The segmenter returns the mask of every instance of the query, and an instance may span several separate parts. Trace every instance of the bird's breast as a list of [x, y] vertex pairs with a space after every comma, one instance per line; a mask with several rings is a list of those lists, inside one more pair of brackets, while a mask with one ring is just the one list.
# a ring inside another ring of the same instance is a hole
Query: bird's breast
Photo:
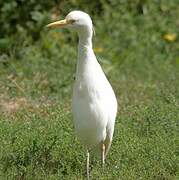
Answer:
[[74, 123], [77, 134], [82, 138], [84, 142], [88, 141], [88, 143], [92, 144], [97, 142], [103, 140], [105, 136], [105, 130], [107, 123], [107, 116], [108, 118], [105, 100], [105, 98], [101, 98], [100, 92], [94, 87], [90, 87], [89, 84], [87, 84], [80, 82], [81, 83], [76, 83], [74, 86], [72, 103], [72, 107]]

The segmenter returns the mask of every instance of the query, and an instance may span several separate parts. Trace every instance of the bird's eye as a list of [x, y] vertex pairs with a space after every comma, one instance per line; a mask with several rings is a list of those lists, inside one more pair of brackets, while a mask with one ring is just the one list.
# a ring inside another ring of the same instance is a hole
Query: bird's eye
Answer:
[[69, 19], [71, 20], [67, 20], [72, 24], [76, 21], [73, 19]]

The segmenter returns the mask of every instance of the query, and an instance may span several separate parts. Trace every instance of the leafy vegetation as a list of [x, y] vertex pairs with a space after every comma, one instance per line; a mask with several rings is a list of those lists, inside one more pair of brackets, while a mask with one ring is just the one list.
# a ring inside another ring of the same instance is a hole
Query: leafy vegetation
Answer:
[[179, 108], [179, 69], [178, 20], [179, 12], [177, 0], [169, 1], [165, 0], [157, 1], [139, 0], [89, 1], [46, 1], [39, 1], [38, 5], [34, 0], [26, 2], [22, 0], [0, 2], [1, 9], [0, 50], [0, 159], [0, 179], [84, 179], [84, 171], [85, 155], [83, 147], [75, 135], [71, 115], [71, 95], [74, 78], [77, 53], [77, 33], [66, 30], [50, 30], [44, 27], [48, 23], [56, 19], [61, 19], [70, 11], [74, 9], [80, 9], [89, 13], [93, 17], [96, 33], [94, 40], [94, 50], [108, 78], [114, 87], [119, 103], [119, 109], [116, 124], [113, 144], [105, 166], [105, 172], [102, 172], [97, 158], [92, 155], [91, 175], [93, 179], [140, 179], [171, 180], [179, 178], [178, 154], [179, 136], [178, 132]]

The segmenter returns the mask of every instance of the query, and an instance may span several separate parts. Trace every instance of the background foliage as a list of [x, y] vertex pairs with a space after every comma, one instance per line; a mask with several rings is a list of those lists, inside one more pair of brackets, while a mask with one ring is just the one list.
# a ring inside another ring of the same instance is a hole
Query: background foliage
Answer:
[[179, 179], [178, 154], [178, 128], [179, 70], [179, 45], [178, 41], [179, 9], [178, 1], [158, 0], [113, 0], [87, 1], [78, 0], [63, 1], [53, 0], [49, 1], [1, 0], [0, 7], [0, 136], [0, 179], [84, 179], [83, 167], [85, 154], [81, 145], [74, 133], [70, 108], [72, 87], [74, 77], [77, 54], [76, 50], [77, 42], [77, 33], [64, 30], [49, 30], [44, 26], [52, 21], [64, 18], [69, 11], [76, 9], [83, 10], [91, 15], [96, 31], [94, 39], [94, 50], [98, 59], [115, 90], [120, 107], [116, 123], [114, 142], [105, 167], [105, 172], [101, 171], [100, 166], [96, 158], [92, 158], [92, 167], [91, 174], [94, 179], [174, 179]]

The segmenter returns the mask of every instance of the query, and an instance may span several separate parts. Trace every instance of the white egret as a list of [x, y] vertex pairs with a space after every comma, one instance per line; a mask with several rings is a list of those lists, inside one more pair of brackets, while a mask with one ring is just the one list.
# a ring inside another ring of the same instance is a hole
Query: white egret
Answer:
[[101, 156], [102, 166], [103, 166], [107, 154], [111, 145], [114, 129], [115, 120], [117, 111], [117, 101], [114, 93], [112, 88], [95, 56], [92, 48], [92, 44], [93, 26], [92, 21], [89, 15], [81, 11], [73, 11], [68, 14], [64, 20], [54, 22], [47, 25], [47, 27], [55, 27], [59, 28], [66, 27], [70, 29], [74, 29], [78, 34], [79, 39], [78, 48], [78, 57], [75, 80], [73, 91], [72, 106], [72, 110], [75, 128], [77, 134], [81, 139], [85, 145], [87, 152], [87, 159], [86, 163], [87, 177], [89, 180], [89, 152], [93, 149], [97, 149], [101, 151]]

